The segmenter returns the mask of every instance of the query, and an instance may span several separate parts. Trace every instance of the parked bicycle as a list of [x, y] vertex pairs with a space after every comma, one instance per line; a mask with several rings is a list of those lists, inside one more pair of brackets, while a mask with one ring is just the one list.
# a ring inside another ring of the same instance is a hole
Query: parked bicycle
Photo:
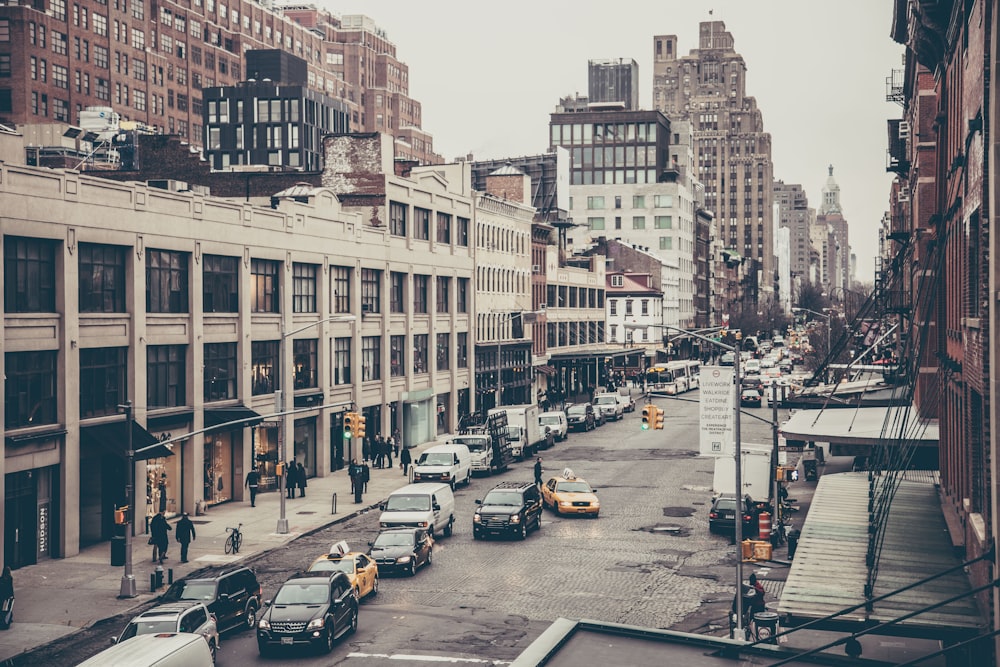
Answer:
[[239, 551], [243, 541], [242, 526], [242, 522], [235, 528], [231, 528], [227, 527], [226, 530], [230, 532], [225, 544], [225, 554], [231, 554], [229, 553], [237, 554]]

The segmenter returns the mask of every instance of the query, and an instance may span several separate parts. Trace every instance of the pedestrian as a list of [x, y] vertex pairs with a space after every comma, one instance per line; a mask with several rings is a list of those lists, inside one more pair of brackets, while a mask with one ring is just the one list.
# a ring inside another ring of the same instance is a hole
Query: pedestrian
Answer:
[[394, 453], [397, 458], [399, 457], [400, 449], [399, 440], [390, 434], [389, 439], [389, 443]]
[[385, 460], [385, 467], [389, 469], [393, 468], [393, 448], [391, 440], [391, 437], [385, 438], [383, 444], [384, 448]]
[[410, 452], [408, 448], [402, 448], [399, 458], [400, 463], [400, 467], [402, 471], [403, 476], [407, 476], [410, 464], [412, 460]]
[[154, 547], [154, 561], [158, 560], [160, 564], [168, 557], [167, 554], [169, 543], [168, 532], [173, 530], [167, 522], [163, 512], [157, 512], [150, 523], [150, 542]]
[[363, 439], [362, 448], [362, 460], [365, 464], [370, 460], [372, 452], [371, 438], [367, 437]]
[[541, 487], [542, 485], [542, 460], [540, 456], [536, 460], [534, 467], [534, 479], [536, 486]]
[[294, 460], [290, 460], [287, 465], [285, 475], [285, 484], [286, 498], [290, 499], [294, 498], [297, 474], [297, 468]]
[[177, 524], [176, 539], [180, 545], [180, 551], [181, 563], [188, 563], [188, 550], [190, 542], [197, 538], [194, 523], [190, 520], [188, 512], [184, 512], [180, 520]]
[[759, 582], [755, 573], [751, 573], [749, 577], [749, 584], [754, 590], [756, 594], [753, 596], [751, 604], [751, 612], [754, 613], [766, 611], [765, 594], [765, 590], [762, 584]]
[[305, 490], [307, 486], [307, 476], [306, 471], [302, 463], [298, 461], [296, 473], [296, 484], [299, 490], [299, 497], [305, 497]]
[[362, 468], [355, 459], [351, 463], [349, 467], [349, 474], [352, 486], [352, 492], [354, 495], [354, 502], [357, 504], [362, 502], [362, 491], [363, 487], [362, 476]]
[[370, 467], [366, 464], [362, 464], [361, 469], [362, 469], [361, 476], [361, 480], [363, 484], [363, 491], [367, 493], [367, 485], [370, 479]]
[[373, 439], [372, 456], [373, 454], [373, 467], [379, 469], [383, 467], [384, 463], [384, 442], [380, 434], [376, 434]]
[[14, 589], [11, 569], [9, 566], [5, 566], [0, 577], [0, 629], [8, 629], [12, 623], [13, 615]]
[[251, 507], [255, 507], [255, 502], [259, 486], [260, 476], [256, 468], [254, 466], [246, 476], [245, 487], [249, 488]]

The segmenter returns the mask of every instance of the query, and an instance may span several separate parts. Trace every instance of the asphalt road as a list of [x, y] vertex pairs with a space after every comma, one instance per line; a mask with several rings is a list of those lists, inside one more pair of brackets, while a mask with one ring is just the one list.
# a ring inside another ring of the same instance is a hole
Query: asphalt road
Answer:
[[[541, 531], [530, 533], [526, 541], [473, 541], [470, 525], [476, 502], [499, 480], [532, 480], [532, 461], [518, 463], [502, 476], [475, 478], [470, 486], [456, 491], [456, 528], [451, 538], [438, 537], [433, 564], [412, 577], [383, 577], [379, 594], [361, 603], [359, 632], [341, 640], [330, 655], [295, 653], [282, 658], [260, 659], [253, 632], [224, 636], [217, 664], [224, 667], [293, 662], [305, 665], [423, 665], [434, 661], [479, 664], [507, 664], [560, 616], [725, 635], [726, 615], [734, 589], [736, 547], [726, 538], [708, 533], [713, 460], [698, 457], [698, 392], [692, 392], [675, 399], [655, 398], [654, 403], [665, 409], [665, 430], [642, 431], [638, 410], [588, 433], [573, 433], [567, 440], [542, 453], [545, 479], [569, 467], [596, 487], [602, 503], [601, 518], [559, 517], [545, 510]], [[377, 510], [333, 525], [252, 560], [267, 599], [290, 574], [305, 568], [332, 543], [343, 539], [360, 551], [377, 535]], [[112, 619], [26, 656], [34, 664], [73, 665], [103, 649], [127, 619]], [[742, 419], [744, 442], [771, 442], [771, 425], [752, 418]], [[770, 420], [770, 408], [749, 408], [746, 412]]]

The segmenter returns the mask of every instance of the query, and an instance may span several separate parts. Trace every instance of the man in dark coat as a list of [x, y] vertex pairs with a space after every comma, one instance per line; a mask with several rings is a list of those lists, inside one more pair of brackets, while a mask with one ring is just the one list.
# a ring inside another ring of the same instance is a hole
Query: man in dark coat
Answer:
[[402, 470], [402, 474], [407, 477], [409, 467], [412, 460], [410, 452], [408, 448], [403, 447], [400, 452], [400, 466]]
[[542, 461], [541, 457], [538, 457], [534, 465], [534, 479], [536, 486], [541, 487], [542, 485]]
[[285, 474], [285, 484], [286, 498], [290, 499], [294, 498], [297, 476], [297, 467], [294, 460], [288, 462]]
[[352, 492], [354, 495], [354, 501], [356, 504], [362, 502], [362, 491], [364, 484], [362, 480], [362, 466], [358, 464], [356, 460], [352, 460], [348, 470], [352, 485]]
[[256, 468], [252, 468], [246, 477], [245, 486], [249, 488], [251, 507], [255, 507], [255, 502], [259, 486], [260, 476]]
[[173, 530], [165, 518], [163, 512], [158, 512], [153, 518], [150, 523], [150, 532], [152, 544], [155, 548], [154, 560], [158, 560], [162, 564], [163, 560], [167, 558], [167, 552], [169, 544], [168, 532]]
[[298, 461], [296, 471], [296, 484], [299, 490], [299, 497], [304, 497], [307, 484], [307, 476], [306, 471], [302, 463]]
[[197, 538], [194, 523], [190, 520], [188, 512], [184, 512], [181, 519], [177, 524], [177, 528], [175, 536], [180, 545], [180, 549], [181, 563], [188, 563], [188, 550], [190, 542]]

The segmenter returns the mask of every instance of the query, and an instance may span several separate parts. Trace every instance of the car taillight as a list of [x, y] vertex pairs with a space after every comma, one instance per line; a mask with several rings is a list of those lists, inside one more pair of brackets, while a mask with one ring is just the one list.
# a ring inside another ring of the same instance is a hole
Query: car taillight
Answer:
[[746, 514], [746, 515], [743, 516], [743, 520], [744, 522], [748, 522], [752, 519], [751, 515]]
[[718, 514], [717, 513], [713, 511], [714, 512], [710, 512], [710, 518], [713, 519], [718, 518]]

